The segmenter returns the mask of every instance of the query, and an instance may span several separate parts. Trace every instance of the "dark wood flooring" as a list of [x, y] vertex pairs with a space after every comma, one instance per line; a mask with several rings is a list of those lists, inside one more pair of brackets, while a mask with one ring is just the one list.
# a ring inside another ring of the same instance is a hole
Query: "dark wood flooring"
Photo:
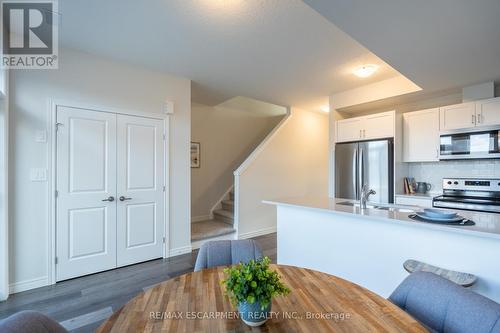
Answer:
[[[14, 313], [24, 310], [36, 310], [44, 313], [61, 323], [71, 332], [94, 332], [98, 326], [114, 312], [142, 291], [156, 284], [176, 276], [193, 271], [197, 250], [191, 253], [166, 259], [160, 259], [61, 282], [53, 285], [11, 295], [8, 300], [0, 303], [0, 320]], [[276, 233], [254, 238], [261, 247], [265, 255], [270, 257], [272, 262], [276, 262]]]

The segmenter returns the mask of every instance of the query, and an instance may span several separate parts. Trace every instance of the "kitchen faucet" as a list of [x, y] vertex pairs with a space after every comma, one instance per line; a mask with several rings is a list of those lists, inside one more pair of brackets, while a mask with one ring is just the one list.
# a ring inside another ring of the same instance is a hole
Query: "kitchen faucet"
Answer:
[[365, 209], [367, 208], [367, 203], [369, 196], [376, 193], [377, 192], [372, 189], [368, 190], [368, 184], [364, 184], [361, 188], [360, 203], [360, 208]]

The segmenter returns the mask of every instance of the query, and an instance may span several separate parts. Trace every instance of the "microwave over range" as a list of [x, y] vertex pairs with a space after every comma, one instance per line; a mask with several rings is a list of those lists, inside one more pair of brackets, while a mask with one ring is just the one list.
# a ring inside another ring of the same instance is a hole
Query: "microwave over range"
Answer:
[[500, 129], [492, 130], [476, 132], [464, 132], [449, 134], [440, 134], [440, 160], [459, 159], [475, 159], [500, 158], [500, 150], [499, 145], [500, 133]]

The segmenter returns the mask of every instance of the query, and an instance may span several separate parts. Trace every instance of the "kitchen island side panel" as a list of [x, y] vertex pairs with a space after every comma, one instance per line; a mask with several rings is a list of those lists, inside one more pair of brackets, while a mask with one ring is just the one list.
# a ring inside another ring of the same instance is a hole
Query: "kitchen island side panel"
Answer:
[[388, 297], [399, 284], [408, 274], [402, 266], [407, 259], [414, 259], [447, 269], [475, 274], [479, 279], [471, 289], [500, 303], [500, 240], [473, 234], [450, 232], [445, 229], [439, 230], [423, 227], [419, 224], [411, 225], [406, 223], [396, 224], [374, 219], [369, 216], [340, 214], [303, 207], [288, 206], [277, 204], [277, 255], [279, 264], [298, 266], [329, 273], [348, 280], [367, 288], [384, 297]]

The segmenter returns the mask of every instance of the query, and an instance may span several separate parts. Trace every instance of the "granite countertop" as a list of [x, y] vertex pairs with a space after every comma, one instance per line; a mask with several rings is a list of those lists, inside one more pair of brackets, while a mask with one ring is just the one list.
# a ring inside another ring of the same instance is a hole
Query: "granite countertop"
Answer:
[[500, 214], [455, 210], [460, 215], [475, 222], [477, 225], [470, 226], [448, 225], [429, 222], [422, 222], [414, 220], [408, 217], [412, 212], [422, 209], [416, 206], [388, 205], [380, 205], [404, 209], [401, 211], [396, 211], [377, 209], [373, 208], [361, 209], [358, 207], [338, 204], [342, 202], [358, 202], [347, 199], [323, 197], [311, 197], [288, 198], [273, 200], [265, 200], [264, 203], [282, 206], [298, 207], [313, 210], [345, 215], [357, 215], [363, 218], [378, 220], [391, 223], [405, 223], [412, 226], [419, 226], [427, 228], [433, 228], [437, 230], [464, 233], [485, 237], [500, 239]]

